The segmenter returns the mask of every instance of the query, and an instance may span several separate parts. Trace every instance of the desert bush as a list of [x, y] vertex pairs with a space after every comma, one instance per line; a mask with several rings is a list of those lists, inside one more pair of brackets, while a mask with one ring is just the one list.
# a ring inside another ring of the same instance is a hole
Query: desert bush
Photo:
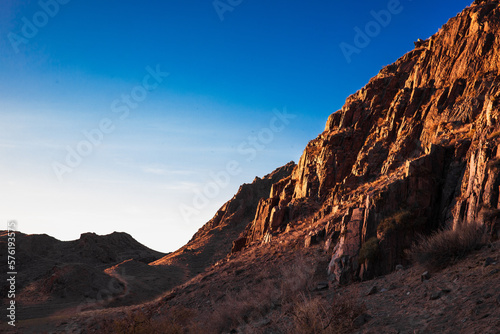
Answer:
[[262, 318], [272, 308], [279, 297], [279, 287], [271, 280], [263, 281], [259, 286], [252, 289], [245, 288], [240, 291], [233, 291], [227, 292], [225, 297], [222, 301], [214, 303], [213, 311], [206, 319], [202, 319], [207, 333], [221, 333], [258, 320]]
[[362, 246], [359, 253], [359, 262], [363, 264], [366, 260], [373, 261], [378, 257], [379, 253], [379, 241], [377, 237], [373, 237], [369, 239], [362, 245]]
[[396, 212], [390, 216], [382, 220], [379, 224], [377, 228], [377, 233], [384, 234], [389, 233], [393, 231], [410, 230], [417, 230], [423, 226], [426, 221], [424, 217], [419, 217], [416, 213], [409, 210], [402, 209], [402, 210]]
[[293, 262], [286, 266], [282, 266], [280, 270], [281, 274], [280, 287], [280, 297], [283, 302], [291, 301], [298, 297], [300, 293], [307, 290], [316, 269], [315, 265], [309, 263], [302, 257], [297, 257]]
[[355, 298], [356, 293], [341, 296], [337, 295], [332, 303], [330, 303], [320, 297], [311, 298], [302, 294], [300, 301], [296, 302], [293, 311], [293, 327], [292, 332], [299, 334], [314, 334], [318, 333], [331, 334], [349, 333], [354, 330], [353, 320], [364, 312], [366, 309], [365, 305]]
[[311, 299], [302, 294], [301, 296], [302, 300], [294, 305], [294, 308], [292, 313], [293, 317], [293, 332], [298, 334], [315, 333], [323, 333], [329, 326], [332, 315], [330, 310], [327, 307], [327, 303], [319, 297]]
[[210, 333], [217, 333], [226, 332], [239, 327], [244, 328], [265, 318], [271, 311], [279, 309], [278, 313], [286, 313], [292, 311], [296, 302], [301, 299], [303, 295], [307, 294], [315, 271], [315, 266], [309, 263], [302, 256], [298, 256], [287, 264], [270, 270], [269, 272], [264, 272], [259, 279], [258, 285], [240, 290], [227, 291], [224, 299], [216, 302], [212, 302], [213, 308], [211, 313], [201, 320], [204, 324], [204, 328]]
[[409, 223], [412, 217], [411, 211], [406, 210], [401, 210], [382, 220], [378, 226], [377, 229], [378, 232], [384, 234], [391, 231], [397, 230], [403, 227]]
[[454, 230], [449, 228], [441, 230], [429, 236], [420, 236], [418, 241], [412, 246], [408, 253], [413, 260], [418, 263], [433, 270], [439, 270], [448, 266], [457, 260], [462, 258], [474, 250], [480, 249], [487, 241], [486, 235], [483, 228], [477, 224], [464, 224]]

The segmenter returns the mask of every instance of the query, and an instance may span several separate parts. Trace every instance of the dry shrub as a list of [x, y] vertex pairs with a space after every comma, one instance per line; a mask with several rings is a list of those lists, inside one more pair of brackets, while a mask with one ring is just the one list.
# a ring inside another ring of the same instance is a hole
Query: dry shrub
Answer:
[[309, 298], [304, 295], [300, 296], [304, 299], [295, 305], [292, 315], [293, 315], [293, 332], [298, 334], [315, 333], [323, 333], [329, 326], [331, 317], [330, 310], [326, 309], [327, 303], [320, 298]]
[[367, 260], [372, 261], [376, 260], [379, 255], [379, 241], [377, 237], [373, 237], [369, 239], [368, 239], [362, 246], [359, 253], [359, 263], [363, 263]]
[[314, 334], [318, 333], [333, 334], [348, 333], [354, 330], [353, 320], [364, 312], [366, 309], [365, 305], [359, 302], [356, 298], [356, 292], [349, 295], [337, 296], [333, 303], [329, 303], [320, 297], [310, 298], [302, 295], [302, 301], [297, 303], [294, 308], [293, 315], [293, 332], [299, 334]]
[[411, 212], [407, 210], [401, 210], [386, 218], [381, 221], [377, 228], [377, 231], [382, 234], [385, 234], [389, 232], [405, 228], [409, 225], [412, 220], [413, 216]]
[[147, 313], [142, 311], [131, 311], [124, 317], [116, 320], [103, 326], [104, 327], [99, 330], [104, 333], [146, 334], [163, 334], [201, 333], [201, 331], [195, 323], [195, 318], [196, 312], [192, 310], [182, 307], [174, 307], [169, 309], [166, 315], [154, 317]]
[[204, 323], [204, 327], [208, 333], [216, 333], [227, 332], [236, 328], [244, 328], [265, 318], [273, 310], [280, 309], [279, 313], [290, 312], [294, 307], [295, 303], [301, 295], [308, 291], [308, 284], [310, 284], [315, 270], [315, 266], [308, 263], [303, 257], [299, 256], [288, 264], [268, 271], [264, 271], [259, 279], [258, 285], [250, 288], [245, 288], [239, 291], [235, 290], [227, 292], [224, 299], [218, 302], [213, 302], [213, 308], [212, 312], [200, 321]]
[[416, 244], [415, 243], [409, 251], [410, 257], [418, 263], [433, 270], [440, 270], [452, 264], [457, 260], [462, 258], [474, 250], [480, 249], [487, 241], [486, 235], [483, 228], [477, 224], [464, 224], [455, 230], [449, 229], [441, 230], [428, 237], [420, 237]]
[[236, 291], [228, 292], [222, 301], [214, 304], [214, 308], [212, 313], [201, 320], [205, 324], [204, 327], [207, 333], [219, 333], [233, 329], [245, 325], [262, 318], [275, 304], [279, 297], [279, 290], [277, 286], [270, 281], [265, 281], [258, 287], [252, 290], [245, 288], [240, 291]]
[[312, 280], [316, 267], [314, 264], [309, 263], [302, 257], [297, 257], [291, 264], [281, 267], [281, 297], [283, 304], [294, 300], [299, 297], [300, 293], [308, 290], [309, 286], [308, 285]]

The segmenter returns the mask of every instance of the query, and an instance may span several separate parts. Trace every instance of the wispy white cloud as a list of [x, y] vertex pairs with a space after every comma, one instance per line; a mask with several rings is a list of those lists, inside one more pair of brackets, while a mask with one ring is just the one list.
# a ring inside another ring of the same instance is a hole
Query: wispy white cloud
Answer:
[[202, 183], [180, 181], [182, 182], [179, 182], [169, 183], [157, 185], [156, 187], [161, 190], [171, 191], [190, 192], [191, 192], [202, 187]]
[[64, 149], [64, 146], [60, 144], [56, 144], [52, 142], [40, 140], [41, 141], [31, 140], [20, 141], [4, 140], [0, 140], [0, 148], [14, 149], [52, 149], [50, 150], [59, 149]]
[[164, 167], [158, 166], [142, 166], [141, 171], [148, 174], [161, 175], [180, 175], [187, 176], [191, 175], [196, 174], [196, 172], [192, 170], [181, 170], [169, 169]]

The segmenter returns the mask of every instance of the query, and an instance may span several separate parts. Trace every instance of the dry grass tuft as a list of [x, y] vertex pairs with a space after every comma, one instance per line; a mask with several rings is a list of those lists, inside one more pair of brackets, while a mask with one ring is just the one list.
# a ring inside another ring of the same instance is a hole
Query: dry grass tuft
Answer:
[[279, 298], [279, 289], [272, 281], [265, 281], [257, 289], [251, 290], [246, 288], [238, 292], [235, 291], [227, 293], [224, 300], [214, 304], [213, 311], [207, 319], [203, 319], [207, 332], [214, 333], [220, 333], [249, 324], [263, 318], [276, 304]]
[[455, 230], [449, 229], [441, 230], [430, 236], [426, 237], [420, 237], [420, 239], [408, 252], [411, 258], [416, 262], [432, 270], [438, 270], [443, 269], [452, 264], [457, 260], [462, 258], [471, 252], [481, 248], [487, 242], [487, 238], [483, 228], [477, 224], [464, 224]]
[[282, 302], [292, 301], [298, 297], [301, 292], [307, 291], [316, 269], [316, 265], [307, 262], [303, 257], [298, 257], [290, 264], [281, 268], [280, 295]]
[[258, 285], [251, 288], [244, 288], [240, 290], [227, 291], [224, 299], [219, 301], [212, 301], [212, 311], [210, 315], [203, 317], [197, 320], [204, 323], [204, 329], [209, 333], [217, 333], [228, 332], [234, 329], [251, 327], [268, 316], [275, 310], [279, 309], [278, 313], [283, 313], [290, 312], [301, 295], [307, 292], [315, 270], [315, 266], [309, 263], [302, 257], [299, 256], [286, 265], [262, 273], [262, 277], [256, 279], [260, 281]]
[[354, 326], [353, 322], [355, 318], [364, 313], [366, 309], [365, 305], [359, 302], [354, 295], [349, 295], [337, 296], [333, 303], [328, 302], [319, 297], [312, 298], [302, 295], [302, 300], [296, 303], [293, 312], [293, 333], [302, 334], [314, 334], [318, 333], [331, 334], [335, 334], [348, 333], [354, 331]]

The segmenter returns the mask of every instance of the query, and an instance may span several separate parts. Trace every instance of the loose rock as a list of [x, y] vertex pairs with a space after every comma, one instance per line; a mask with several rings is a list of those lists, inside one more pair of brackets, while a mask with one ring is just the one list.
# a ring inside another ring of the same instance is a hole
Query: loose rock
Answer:
[[487, 258], [486, 258], [484, 263], [484, 267], [486, 267], [493, 264], [496, 264], [495, 260], [490, 257], [489, 257]]
[[376, 285], [372, 286], [366, 294], [367, 296], [375, 294], [378, 292], [378, 289]]
[[431, 300], [435, 300], [439, 299], [442, 295], [442, 292], [440, 291], [438, 292], [434, 292], [431, 294], [429, 299]]
[[365, 313], [360, 315], [353, 320], [353, 325], [356, 327], [360, 327], [362, 326], [373, 318], [373, 317]]

